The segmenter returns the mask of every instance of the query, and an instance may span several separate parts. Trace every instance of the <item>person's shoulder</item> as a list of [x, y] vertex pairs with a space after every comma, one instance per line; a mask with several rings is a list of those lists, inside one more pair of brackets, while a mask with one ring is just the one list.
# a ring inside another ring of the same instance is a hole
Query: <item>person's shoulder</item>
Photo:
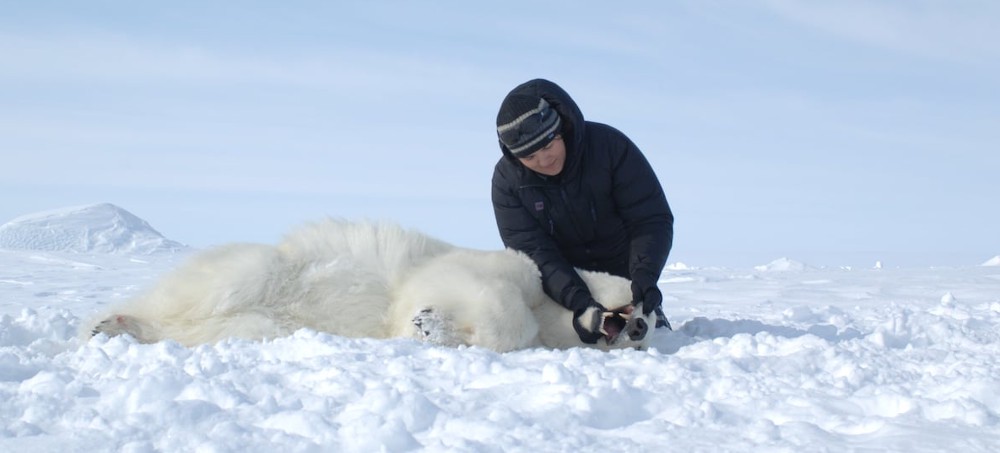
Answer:
[[626, 146], [632, 141], [625, 134], [618, 129], [610, 125], [603, 123], [587, 121], [585, 138], [591, 147], [596, 147], [600, 148], [604, 147], [617, 148]]
[[630, 138], [616, 128], [604, 123], [593, 122], [587, 121], [585, 141], [590, 152], [608, 156], [613, 160], [620, 158], [634, 147]]
[[610, 125], [603, 123], [591, 121], [586, 121], [586, 130], [588, 135], [599, 136], [609, 136], [627, 138], [625, 134], [618, 129]]

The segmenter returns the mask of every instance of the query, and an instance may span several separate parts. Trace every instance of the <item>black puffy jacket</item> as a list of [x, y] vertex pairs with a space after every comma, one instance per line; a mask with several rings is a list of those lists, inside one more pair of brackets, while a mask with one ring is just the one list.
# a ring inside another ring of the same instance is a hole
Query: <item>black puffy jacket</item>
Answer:
[[547, 177], [529, 170], [500, 142], [503, 157], [496, 163], [492, 183], [492, 201], [501, 238], [507, 247], [524, 252], [540, 267], [545, 293], [569, 309], [584, 309], [593, 296], [573, 267], [601, 271], [631, 279], [635, 299], [641, 300], [643, 292], [656, 285], [672, 246], [673, 216], [659, 181], [643, 154], [623, 133], [607, 125], [586, 121], [577, 105], [561, 87], [547, 80], [537, 79], [521, 84], [512, 91], [545, 98], [561, 116], [563, 137], [567, 150], [565, 166], [559, 176]]

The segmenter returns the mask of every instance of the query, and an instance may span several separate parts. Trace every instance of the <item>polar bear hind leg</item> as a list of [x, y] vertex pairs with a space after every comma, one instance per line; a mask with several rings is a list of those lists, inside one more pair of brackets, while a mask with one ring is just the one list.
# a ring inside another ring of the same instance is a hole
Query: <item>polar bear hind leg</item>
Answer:
[[124, 314], [114, 314], [97, 323], [91, 332], [91, 336], [102, 334], [112, 337], [123, 335], [129, 335], [141, 343], [148, 344], [170, 339], [186, 346], [194, 346], [199, 344], [214, 343], [230, 337], [252, 340], [281, 337], [291, 334], [293, 330], [280, 324], [267, 314], [250, 312], [215, 316], [199, 319], [166, 319], [155, 321], [150, 321], [134, 315]]
[[109, 317], [101, 321], [95, 326], [91, 332], [92, 336], [96, 336], [100, 334], [104, 334], [110, 337], [122, 335], [130, 335], [141, 343], [154, 343], [163, 338], [158, 329], [149, 323], [145, 322], [134, 316], [117, 314]]

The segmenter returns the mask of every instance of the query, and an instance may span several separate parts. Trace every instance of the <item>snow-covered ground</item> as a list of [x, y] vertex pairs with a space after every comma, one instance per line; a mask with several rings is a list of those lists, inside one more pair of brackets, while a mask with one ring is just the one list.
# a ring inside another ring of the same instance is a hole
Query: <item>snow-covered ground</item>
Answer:
[[105, 253], [0, 249], [0, 451], [415, 451], [1000, 451], [1000, 258], [952, 268], [823, 268], [783, 258], [748, 269], [692, 268], [674, 262], [659, 281], [675, 332], [656, 331], [653, 349], [647, 351], [531, 350], [500, 354], [477, 348], [448, 349], [405, 340], [358, 340], [307, 331], [265, 342], [235, 340], [189, 349], [170, 342], [143, 346], [128, 338], [77, 340], [78, 325], [93, 312], [135, 295], [191, 252]]

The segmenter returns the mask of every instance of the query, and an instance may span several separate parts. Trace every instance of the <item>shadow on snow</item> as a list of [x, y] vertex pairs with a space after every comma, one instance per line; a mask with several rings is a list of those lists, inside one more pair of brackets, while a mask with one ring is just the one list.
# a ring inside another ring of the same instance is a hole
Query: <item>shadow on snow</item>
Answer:
[[864, 337], [862, 333], [854, 328], [850, 328], [840, 331], [837, 327], [828, 324], [814, 325], [804, 329], [780, 325], [770, 325], [754, 320], [744, 320], [710, 319], [702, 317], [698, 317], [684, 323], [680, 328], [654, 339], [651, 346], [666, 354], [676, 353], [680, 348], [702, 341], [720, 338], [729, 338], [742, 334], [755, 335], [759, 333], [766, 333], [777, 337], [790, 338], [796, 338], [808, 335], [813, 335], [831, 343], [836, 343]]

